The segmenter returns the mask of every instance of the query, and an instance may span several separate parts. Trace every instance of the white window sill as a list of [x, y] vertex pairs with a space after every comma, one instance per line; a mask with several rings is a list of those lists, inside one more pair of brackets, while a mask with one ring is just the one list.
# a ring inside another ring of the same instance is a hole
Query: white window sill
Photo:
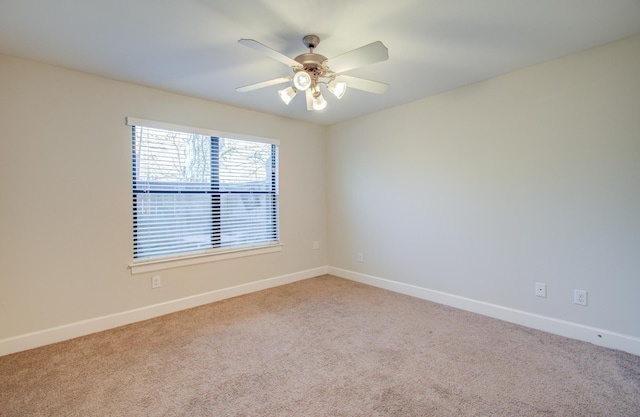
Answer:
[[135, 262], [129, 265], [132, 274], [138, 274], [198, 264], [236, 258], [264, 254], [278, 252], [282, 250], [282, 243], [273, 245], [238, 249], [233, 249], [210, 251], [198, 254], [193, 254], [184, 256], [140, 261]]

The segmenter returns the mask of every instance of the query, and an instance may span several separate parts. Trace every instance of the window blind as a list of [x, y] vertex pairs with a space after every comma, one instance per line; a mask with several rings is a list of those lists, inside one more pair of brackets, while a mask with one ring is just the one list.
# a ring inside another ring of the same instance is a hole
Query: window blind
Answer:
[[143, 259], [190, 254], [225, 248], [254, 247], [279, 243], [278, 194], [278, 144], [224, 137], [138, 125], [132, 125], [133, 193], [133, 259]]

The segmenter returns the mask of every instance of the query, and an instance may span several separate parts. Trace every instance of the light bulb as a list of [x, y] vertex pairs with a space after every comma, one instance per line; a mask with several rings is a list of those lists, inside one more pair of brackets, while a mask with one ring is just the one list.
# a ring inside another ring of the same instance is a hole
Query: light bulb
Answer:
[[331, 81], [327, 84], [327, 86], [328, 90], [333, 94], [339, 99], [340, 99], [344, 96], [347, 86], [346, 82], [342, 82], [336, 81], [335, 79]]
[[291, 102], [291, 100], [295, 97], [297, 93], [297, 89], [293, 86], [291, 86], [287, 88], [282, 90], [279, 90], [278, 93], [283, 102], [287, 105]]
[[293, 82], [297, 90], [303, 91], [310, 87], [312, 81], [310, 76], [306, 71], [302, 70], [297, 72], [294, 76]]

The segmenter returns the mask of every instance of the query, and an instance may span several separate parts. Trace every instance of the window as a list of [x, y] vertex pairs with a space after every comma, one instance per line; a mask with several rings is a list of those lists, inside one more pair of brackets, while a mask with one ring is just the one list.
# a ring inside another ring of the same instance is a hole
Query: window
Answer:
[[129, 118], [127, 122], [132, 127], [133, 195], [133, 261], [161, 259], [210, 254], [279, 245], [278, 198], [278, 142], [254, 138], [250, 140], [197, 129]]

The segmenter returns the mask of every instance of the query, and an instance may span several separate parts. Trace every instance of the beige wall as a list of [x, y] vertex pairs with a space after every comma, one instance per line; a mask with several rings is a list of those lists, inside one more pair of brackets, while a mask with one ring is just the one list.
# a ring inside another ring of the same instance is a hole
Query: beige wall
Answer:
[[[460, 89], [330, 127], [328, 154], [329, 224], [329, 266], [421, 287], [525, 312], [640, 337], [640, 125], [640, 36], [529, 68]], [[589, 290], [589, 304], [586, 308], [573, 304], [573, 289]], [[547, 299], [534, 297], [534, 282], [547, 283]], [[364, 263], [357, 263], [357, 252], [364, 253]]]
[[[325, 128], [106, 79], [86, 74], [0, 55], [0, 339], [157, 304], [250, 282], [326, 266]], [[150, 274], [131, 275], [128, 266], [132, 259], [131, 166], [131, 133], [125, 122], [126, 116], [280, 139], [281, 236], [284, 248], [281, 252], [160, 271], [163, 287], [151, 291]], [[312, 241], [321, 241], [321, 250], [312, 250]]]

